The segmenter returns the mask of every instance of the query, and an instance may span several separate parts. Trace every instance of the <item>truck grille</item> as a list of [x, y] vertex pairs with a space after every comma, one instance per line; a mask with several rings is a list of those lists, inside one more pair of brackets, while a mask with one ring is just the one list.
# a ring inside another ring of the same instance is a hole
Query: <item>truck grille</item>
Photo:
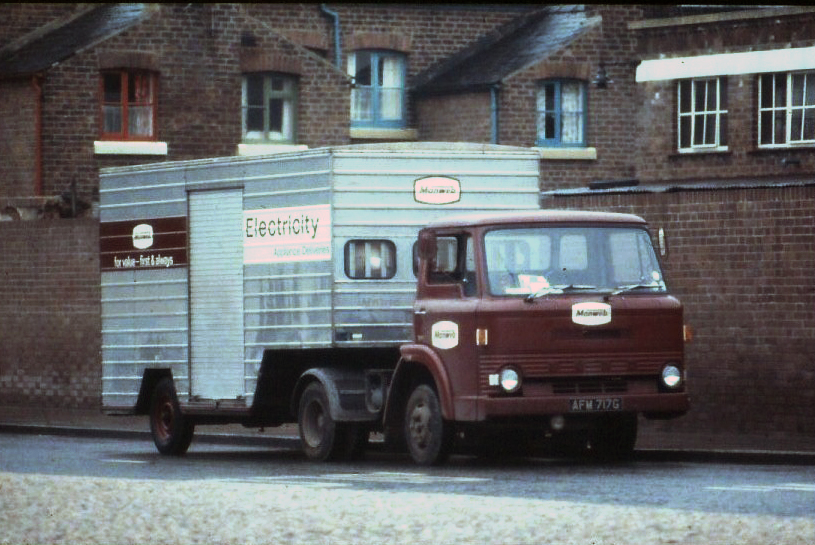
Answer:
[[628, 392], [630, 382], [645, 377], [657, 377], [665, 361], [679, 361], [682, 357], [681, 353], [658, 353], [596, 354], [576, 355], [524, 354], [483, 354], [479, 359], [479, 379], [481, 392], [497, 391], [497, 387], [489, 385], [489, 375], [496, 373], [502, 368], [510, 365], [520, 370], [525, 383], [545, 386], [546, 390], [554, 395], [597, 394], [620, 394]]
[[607, 378], [605, 379], [567, 379], [552, 381], [553, 394], [559, 395], [572, 394], [601, 394], [624, 393], [628, 392], [628, 382], [619, 378]]

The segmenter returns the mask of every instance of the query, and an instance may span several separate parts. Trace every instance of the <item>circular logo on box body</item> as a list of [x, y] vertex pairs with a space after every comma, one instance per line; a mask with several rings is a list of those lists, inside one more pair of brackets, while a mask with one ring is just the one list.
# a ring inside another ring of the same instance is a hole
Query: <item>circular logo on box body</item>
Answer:
[[459, 329], [457, 323], [449, 321], [441, 321], [433, 324], [431, 330], [431, 344], [435, 347], [441, 349], [450, 349], [456, 347], [459, 341]]
[[593, 326], [606, 324], [611, 321], [611, 306], [605, 303], [597, 302], [583, 302], [572, 305], [572, 321], [577, 324], [589, 326]]
[[147, 224], [140, 224], [135, 226], [132, 233], [133, 246], [138, 249], [145, 249], [151, 247], [154, 241], [153, 236], [153, 229], [151, 225]]
[[461, 199], [461, 186], [459, 181], [455, 179], [446, 177], [425, 177], [414, 181], [414, 197], [417, 202], [427, 204], [440, 205], [449, 204], [457, 202]]

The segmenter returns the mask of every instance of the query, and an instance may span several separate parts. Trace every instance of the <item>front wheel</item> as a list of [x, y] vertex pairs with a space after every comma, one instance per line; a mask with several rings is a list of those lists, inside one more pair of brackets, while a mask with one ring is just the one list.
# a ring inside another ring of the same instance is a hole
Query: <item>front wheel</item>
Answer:
[[158, 451], [162, 454], [179, 456], [185, 454], [191, 443], [194, 432], [194, 424], [182, 412], [179, 405], [174, 384], [171, 378], [165, 377], [159, 381], [153, 392], [150, 409], [150, 418], [151, 434]]
[[422, 384], [414, 389], [410, 396], [406, 407], [404, 427], [405, 439], [411, 456], [417, 464], [426, 466], [443, 464], [449, 456], [453, 438], [452, 426], [443, 419], [439, 400], [436, 392], [430, 385]]

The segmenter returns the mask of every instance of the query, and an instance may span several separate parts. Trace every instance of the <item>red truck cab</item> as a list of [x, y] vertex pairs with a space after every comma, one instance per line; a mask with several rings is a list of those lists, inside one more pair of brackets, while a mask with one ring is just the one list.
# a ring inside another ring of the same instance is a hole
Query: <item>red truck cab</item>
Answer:
[[649, 418], [671, 418], [683, 415], [690, 407], [685, 382], [683, 308], [678, 299], [670, 295], [645, 221], [635, 215], [572, 211], [537, 211], [511, 214], [480, 214], [432, 223], [420, 232], [417, 245], [418, 281], [414, 313], [414, 343], [403, 345], [394, 383], [399, 380], [400, 368], [420, 362], [433, 378], [425, 384], [415, 384], [404, 410], [404, 434], [414, 460], [427, 464], [442, 462], [457, 438], [480, 437], [483, 444], [495, 444], [498, 429], [503, 443], [517, 431], [518, 437], [567, 437], [579, 439], [591, 452], [610, 457], [627, 457], [634, 449], [639, 414]]

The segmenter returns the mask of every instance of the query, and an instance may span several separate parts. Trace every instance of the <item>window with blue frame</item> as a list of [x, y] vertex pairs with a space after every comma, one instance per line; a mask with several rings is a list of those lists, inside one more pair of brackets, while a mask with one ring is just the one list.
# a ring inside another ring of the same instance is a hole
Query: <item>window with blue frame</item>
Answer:
[[554, 79], [539, 82], [537, 93], [537, 134], [536, 145], [542, 147], [586, 147], [586, 85], [583, 81]]
[[351, 97], [351, 122], [353, 127], [400, 128], [405, 127], [405, 99], [406, 59], [404, 55], [389, 51], [358, 51], [348, 57], [348, 72], [354, 81]]

